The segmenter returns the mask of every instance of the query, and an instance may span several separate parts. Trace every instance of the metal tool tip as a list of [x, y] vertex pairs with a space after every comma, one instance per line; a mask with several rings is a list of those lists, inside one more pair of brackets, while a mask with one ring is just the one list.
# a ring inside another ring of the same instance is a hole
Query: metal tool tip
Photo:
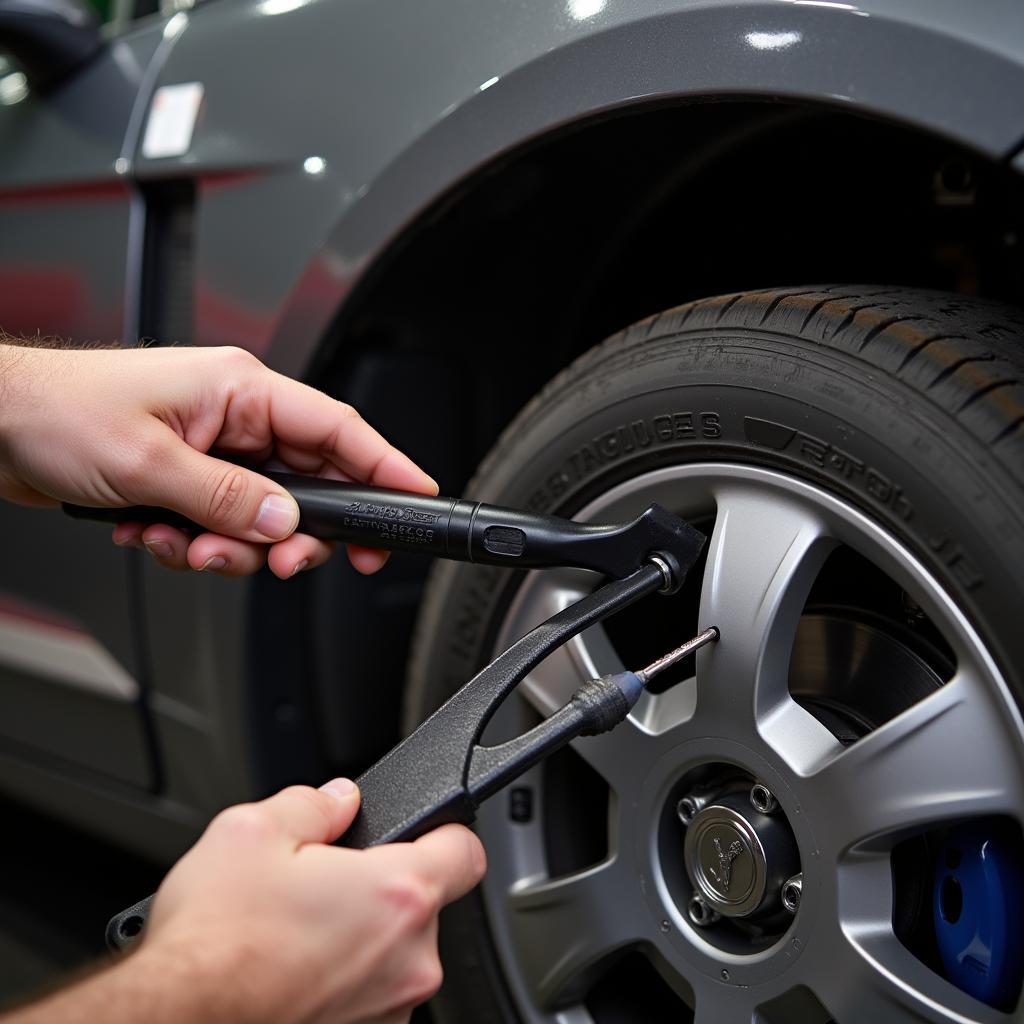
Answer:
[[644, 685], [652, 678], [683, 659], [688, 655], [709, 643], [717, 641], [720, 637], [720, 631], [715, 625], [704, 630], [695, 637], [655, 661], [650, 665], [635, 673]]

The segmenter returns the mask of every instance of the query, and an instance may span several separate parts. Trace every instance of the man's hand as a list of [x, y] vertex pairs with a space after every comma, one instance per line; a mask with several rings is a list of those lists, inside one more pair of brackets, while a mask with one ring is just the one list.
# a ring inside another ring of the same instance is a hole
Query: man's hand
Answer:
[[[64, 350], [0, 345], [0, 498], [39, 506], [64, 501], [93, 506], [156, 505], [179, 512], [211, 531], [194, 538], [167, 525], [120, 524], [113, 532], [116, 544], [145, 546], [163, 566], [239, 575], [253, 572], [266, 562], [281, 579], [324, 562], [333, 551], [330, 544], [294, 532], [300, 515], [293, 499], [280, 486], [250, 470], [223, 461], [210, 452], [262, 462], [272, 457], [297, 472], [436, 495], [436, 483], [374, 430], [350, 407], [269, 369], [243, 350], [230, 348], [99, 350]], [[370, 574], [384, 563], [387, 553], [349, 546], [350, 559], [359, 571]]]
[[229, 1021], [238, 1024], [398, 1024], [407, 1020], [412, 1008], [435, 993], [442, 978], [436, 943], [438, 911], [476, 886], [485, 871], [485, 852], [474, 834], [459, 825], [444, 826], [413, 842], [355, 851], [326, 845], [349, 827], [358, 807], [358, 792], [348, 780], [335, 780], [319, 790], [294, 786], [263, 802], [230, 808], [217, 817], [189, 853], [171, 870], [159, 891], [139, 950], [111, 969], [5, 1019], [6, 1024], [146, 1021], [150, 1024], [200, 1024]]
[[295, 786], [261, 803], [230, 808], [215, 819], [197, 845], [173, 868], [158, 892], [141, 950], [172, 957], [179, 951], [211, 958], [211, 976], [230, 987], [240, 978], [257, 1019], [271, 1021], [404, 1021], [412, 1007], [430, 997], [441, 983], [441, 969], [436, 947], [437, 915], [441, 907], [471, 890], [484, 874], [485, 856], [477, 837], [459, 825], [441, 828], [412, 843], [391, 845], [360, 851], [325, 846], [348, 828], [358, 808], [358, 790], [347, 780], [336, 780], [319, 790]]

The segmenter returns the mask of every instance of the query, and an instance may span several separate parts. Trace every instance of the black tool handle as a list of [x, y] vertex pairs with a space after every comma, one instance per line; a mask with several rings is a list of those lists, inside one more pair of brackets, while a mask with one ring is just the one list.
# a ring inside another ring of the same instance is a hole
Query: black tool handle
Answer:
[[[594, 570], [617, 579], [627, 576], [645, 562], [652, 551], [671, 552], [678, 564], [694, 558], [704, 540], [699, 533], [658, 506], [652, 506], [633, 522], [610, 525], [585, 524], [558, 517], [460, 499], [428, 496], [273, 471], [260, 471], [290, 492], [300, 508], [299, 531], [319, 538], [357, 543], [369, 547], [420, 552], [453, 560], [528, 568], [560, 565]], [[164, 523], [203, 533], [204, 528], [175, 513], [155, 507], [95, 508], [64, 504], [65, 511], [72, 517], [110, 522]]]
[[[443, 497], [433, 497], [262, 469], [261, 474], [284, 487], [294, 498], [300, 509], [299, 531], [323, 539], [358, 543], [369, 546], [422, 551], [429, 554], [447, 557], [454, 516], [456, 527], [467, 512], [459, 505], [473, 507], [474, 503]], [[98, 508], [65, 503], [64, 510], [71, 517], [112, 523], [135, 522], [147, 524], [164, 523], [196, 533], [206, 532], [206, 528], [176, 512], [153, 506]]]

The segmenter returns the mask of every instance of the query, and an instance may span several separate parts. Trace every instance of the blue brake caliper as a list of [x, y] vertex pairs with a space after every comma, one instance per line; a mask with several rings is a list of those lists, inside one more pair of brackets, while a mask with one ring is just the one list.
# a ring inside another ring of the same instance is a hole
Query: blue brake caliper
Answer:
[[947, 833], [936, 860], [932, 907], [938, 948], [947, 980], [975, 998], [999, 1009], [1012, 1009], [1020, 992], [1024, 973], [1024, 863], [1020, 838], [996, 823], [979, 822], [955, 827]]

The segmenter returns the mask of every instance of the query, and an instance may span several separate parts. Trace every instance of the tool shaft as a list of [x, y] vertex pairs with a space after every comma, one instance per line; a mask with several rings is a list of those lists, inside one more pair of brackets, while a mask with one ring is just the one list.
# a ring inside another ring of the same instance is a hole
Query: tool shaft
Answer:
[[706, 629], [693, 638], [636, 673], [642, 684], [646, 686], [648, 681], [689, 655], [707, 644], [718, 640], [720, 635], [718, 628], [713, 626]]
[[[593, 524], [457, 498], [435, 497], [266, 470], [260, 472], [281, 485], [295, 498], [301, 512], [298, 531], [320, 538], [379, 548], [417, 552], [453, 560], [521, 568], [549, 567], [556, 565], [589, 569], [620, 580], [646, 563], [648, 554], [657, 550], [670, 565], [670, 576], [691, 564], [703, 543], [703, 537], [681, 520], [654, 504], [632, 522], [617, 524]], [[113, 522], [163, 523], [198, 533], [206, 532], [203, 527], [178, 514], [157, 507], [95, 508], [65, 504], [65, 512], [76, 518]]]

